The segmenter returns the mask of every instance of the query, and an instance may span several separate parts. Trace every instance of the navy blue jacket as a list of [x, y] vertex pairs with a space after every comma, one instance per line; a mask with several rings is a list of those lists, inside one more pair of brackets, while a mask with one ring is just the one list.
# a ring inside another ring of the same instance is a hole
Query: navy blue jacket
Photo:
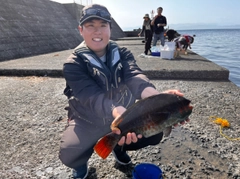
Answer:
[[82, 42], [75, 50], [64, 65], [63, 72], [67, 85], [67, 86], [64, 92], [69, 98], [69, 106], [73, 116], [83, 119], [88, 122], [97, 125], [105, 125], [113, 120], [112, 113], [113, 108], [117, 106], [123, 106], [127, 108], [134, 103], [136, 99], [140, 99], [142, 91], [147, 87], [155, 87], [149, 81], [149, 80], [143, 73], [141, 69], [137, 66], [136, 61], [130, 51], [125, 48], [120, 48], [114, 41], [110, 41], [107, 47], [106, 59], [106, 63], [102, 62], [101, 59]]

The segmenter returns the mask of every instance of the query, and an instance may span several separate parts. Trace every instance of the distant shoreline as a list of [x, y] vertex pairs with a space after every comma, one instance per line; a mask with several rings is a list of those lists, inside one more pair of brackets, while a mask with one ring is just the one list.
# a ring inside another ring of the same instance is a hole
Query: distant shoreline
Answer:
[[[227, 28], [229, 27], [217, 28], [187, 28], [189, 29], [177, 28], [169, 27], [169, 29], [173, 29], [181, 31], [188, 30], [240, 30], [240, 27], [230, 28], [231, 27]], [[132, 28], [134, 29], [127, 28], [121, 30], [125, 31], [132, 31], [136, 29], [138, 29], [141, 27], [136, 27], [138, 28]]]

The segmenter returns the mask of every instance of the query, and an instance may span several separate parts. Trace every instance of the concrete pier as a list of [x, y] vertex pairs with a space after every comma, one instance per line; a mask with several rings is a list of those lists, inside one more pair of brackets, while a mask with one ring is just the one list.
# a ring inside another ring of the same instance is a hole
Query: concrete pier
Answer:
[[[128, 48], [134, 55], [137, 61], [137, 63], [143, 70], [150, 79], [170, 79], [193, 80], [228, 81], [229, 75], [229, 71], [226, 69], [206, 59], [191, 51], [188, 52], [188, 55], [181, 55], [177, 58], [172, 60], [162, 59], [160, 57], [146, 56], [142, 56], [144, 48], [144, 44], [142, 43], [140, 38], [127, 38], [116, 41], [119, 45]], [[38, 76], [48, 76], [61, 77], [63, 64], [66, 59], [73, 50], [61, 51], [47, 54], [7, 61], [1, 62], [0, 69], [0, 75], [11, 76], [29, 76], [33, 75]]]
[[[166, 178], [187, 178], [191, 179], [208, 178], [217, 178], [221, 179], [232, 178], [240, 179], [240, 155], [238, 151], [240, 145], [239, 141], [229, 140], [220, 135], [218, 126], [208, 119], [213, 115], [228, 119], [232, 128], [223, 129], [223, 133], [233, 139], [239, 138], [240, 129], [239, 125], [240, 109], [240, 89], [229, 80], [229, 71], [189, 50], [187, 55], [182, 55], [175, 59], [169, 60], [158, 57], [143, 56], [144, 46], [141, 38], [121, 38], [117, 42], [120, 46], [127, 47], [134, 55], [138, 64], [160, 92], [169, 89], [180, 89], [191, 102], [194, 107], [190, 122], [173, 130], [172, 135], [156, 146], [150, 146], [141, 150], [128, 152], [132, 159], [133, 166], [142, 163], [153, 163], [161, 167]], [[60, 138], [65, 128], [67, 115], [64, 109], [67, 104], [67, 100], [63, 93], [65, 82], [62, 76], [62, 68], [64, 62], [73, 50], [73, 49], [0, 62], [0, 79], [1, 83], [0, 90], [1, 99], [0, 104], [0, 146], [1, 150], [0, 159], [0, 178], [53, 178], [62, 179], [71, 178], [71, 170], [62, 164], [58, 158]], [[105, 178], [109, 179], [113, 178], [130, 179], [133, 168], [123, 168], [117, 165], [111, 154], [105, 161], [94, 153], [89, 161], [89, 179]]]
[[[171, 60], [161, 59], [157, 57], [144, 57], [138, 56], [143, 52], [144, 46], [140, 39], [132, 39], [122, 39], [116, 42], [121, 46], [126, 46], [134, 55], [138, 64], [149, 77], [159, 91], [170, 89], [179, 89], [184, 93], [186, 98], [190, 99], [193, 106], [193, 112], [189, 123], [174, 129], [170, 137], [163, 140], [158, 146], [150, 146], [141, 150], [128, 152], [132, 159], [133, 167], [139, 163], [153, 163], [160, 166], [167, 178], [189, 178], [193, 179], [204, 178], [216, 178], [223, 179], [240, 177], [240, 155], [238, 151], [240, 145], [238, 141], [228, 140], [220, 135], [218, 126], [208, 119], [213, 115], [228, 119], [231, 125], [230, 129], [223, 129], [223, 133], [231, 138], [238, 138], [240, 131], [239, 123], [240, 111], [240, 88], [228, 80], [229, 71], [222, 67], [190, 51], [188, 55], [182, 55], [178, 58]], [[59, 144], [61, 136], [66, 124], [67, 115], [64, 109], [67, 105], [67, 100], [63, 93], [65, 81], [62, 77], [62, 67], [64, 62], [73, 50], [67, 50], [47, 54], [0, 62], [0, 93], [1, 97], [0, 104], [0, 139], [1, 157], [0, 166], [0, 178], [53, 178], [62, 179], [71, 178], [71, 170], [62, 164], [58, 158]], [[111, 154], [105, 161], [94, 153], [89, 161], [89, 179], [105, 178], [107, 179], [116, 178], [131, 179], [132, 168], [123, 168], [117, 165]]]

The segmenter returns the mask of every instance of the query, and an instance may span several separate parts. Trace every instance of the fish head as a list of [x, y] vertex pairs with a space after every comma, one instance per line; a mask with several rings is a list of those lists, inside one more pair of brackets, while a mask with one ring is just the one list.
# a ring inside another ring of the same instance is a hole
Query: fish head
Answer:
[[167, 110], [170, 111], [169, 118], [166, 120], [165, 121], [163, 125], [164, 125], [164, 130], [163, 132], [165, 137], [168, 137], [170, 135], [172, 128], [172, 126], [184, 121], [188, 120], [190, 115], [191, 115], [193, 108], [190, 104], [191, 101], [182, 97], [178, 97], [178, 101], [176, 102], [172, 105], [169, 106], [172, 108]]
[[170, 122], [174, 123], [175, 121], [175, 124], [179, 122], [181, 122], [187, 120], [191, 114], [193, 109], [193, 105], [192, 107], [190, 104], [191, 101], [185, 98], [179, 96], [176, 98], [178, 98], [177, 102], [176, 102], [172, 105], [170, 105], [170, 109], [168, 110], [171, 111], [171, 117], [169, 117], [173, 120], [171, 121], [170, 119]]
[[181, 121], [187, 120], [192, 112], [193, 106], [189, 105], [187, 106], [183, 106], [183, 107], [179, 109], [178, 116], [179, 119], [181, 119]]

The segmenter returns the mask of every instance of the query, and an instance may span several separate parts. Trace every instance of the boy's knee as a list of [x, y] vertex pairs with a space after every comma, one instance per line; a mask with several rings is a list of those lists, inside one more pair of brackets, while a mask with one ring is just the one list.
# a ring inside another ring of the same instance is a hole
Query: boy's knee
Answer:
[[73, 156], [73, 152], [71, 152], [68, 150], [64, 149], [60, 149], [59, 154], [59, 158], [63, 164], [67, 166], [68, 167], [73, 168], [72, 164], [75, 159], [76, 161], [76, 156]]
[[92, 148], [84, 152], [78, 147], [74, 147], [76, 148], [61, 148], [59, 154], [59, 158], [63, 164], [70, 168], [74, 168], [75, 169], [82, 165], [86, 164], [93, 152], [93, 150]]

